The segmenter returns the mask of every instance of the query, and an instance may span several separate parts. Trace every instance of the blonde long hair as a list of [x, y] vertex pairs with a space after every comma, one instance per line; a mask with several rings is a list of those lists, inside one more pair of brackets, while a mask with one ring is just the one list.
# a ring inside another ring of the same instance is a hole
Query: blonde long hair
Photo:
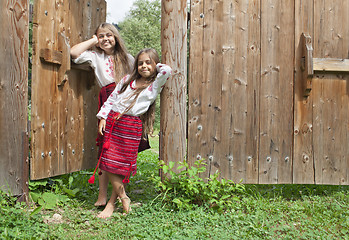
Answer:
[[[159, 56], [155, 49], [151, 48], [145, 48], [140, 51], [136, 56], [132, 72], [129, 78], [125, 82], [121, 88], [120, 93], [124, 92], [131, 83], [133, 81], [142, 78], [138, 71], [138, 64], [139, 56], [144, 53], [148, 54], [149, 58], [156, 64], [160, 62]], [[149, 106], [149, 110], [140, 116], [141, 121], [142, 119], [143, 129], [142, 135], [143, 139], [147, 134], [153, 135], [153, 126], [155, 119], [155, 112], [156, 100]], [[126, 109], [122, 115], [126, 113], [134, 106], [138, 97], [140, 93], [155, 81], [157, 74], [156, 68], [154, 72], [147, 80], [147, 84], [141, 87], [136, 89], [130, 97], [130, 98], [134, 96], [134, 101]]]
[[[115, 39], [115, 45], [113, 54], [114, 74], [115, 82], [117, 82], [123, 77], [131, 72], [131, 65], [127, 49], [118, 31], [114, 25], [109, 23], [102, 23], [96, 28], [95, 35], [97, 35], [98, 30], [101, 29], [106, 29], [110, 30], [113, 34]], [[96, 47], [98, 51], [103, 51], [100, 47]]]

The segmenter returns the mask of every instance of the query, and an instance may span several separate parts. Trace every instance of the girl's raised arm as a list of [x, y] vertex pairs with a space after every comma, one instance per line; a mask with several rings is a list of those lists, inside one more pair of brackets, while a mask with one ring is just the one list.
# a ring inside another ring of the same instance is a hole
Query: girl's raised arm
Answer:
[[167, 80], [170, 76], [172, 74], [172, 70], [170, 66], [169, 66], [165, 64], [159, 63], [156, 65], [157, 73], [158, 73], [156, 79], [154, 83], [154, 87], [159, 89], [159, 93], [161, 91], [161, 87], [165, 84]]
[[92, 35], [94, 36], [92, 38], [77, 44], [72, 47], [70, 51], [71, 57], [74, 59], [78, 58], [83, 52], [89, 49], [94, 46], [98, 43], [98, 39], [96, 35]]

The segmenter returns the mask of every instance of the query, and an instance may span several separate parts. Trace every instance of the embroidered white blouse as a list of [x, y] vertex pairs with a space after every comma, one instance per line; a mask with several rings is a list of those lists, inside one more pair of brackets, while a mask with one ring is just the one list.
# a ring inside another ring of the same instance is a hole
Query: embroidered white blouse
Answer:
[[[111, 56], [104, 53], [105, 52], [101, 52], [86, 50], [88, 51], [83, 52], [80, 56], [75, 59], [72, 59], [74, 63], [78, 64], [82, 64], [83, 63], [88, 62], [94, 71], [98, 84], [101, 88], [109, 84], [115, 82], [114, 75], [114, 63]], [[134, 61], [134, 58], [130, 55], [128, 55], [131, 69]]]
[[[159, 63], [156, 67], [158, 73], [154, 82], [147, 88], [142, 91], [139, 95], [134, 106], [125, 114], [133, 116], [139, 116], [145, 113], [148, 109], [151, 104], [156, 100], [157, 96], [161, 91], [164, 85], [171, 74], [172, 70], [169, 66]], [[106, 119], [110, 111], [113, 110], [114, 112], [123, 113], [127, 108], [134, 101], [134, 97], [129, 98], [132, 95], [135, 88], [135, 81], [132, 81], [123, 93], [119, 93], [123, 84], [131, 75], [127, 75], [119, 82], [114, 90], [110, 95], [107, 100], [103, 105], [97, 115], [97, 118], [102, 119], [100, 118]]]

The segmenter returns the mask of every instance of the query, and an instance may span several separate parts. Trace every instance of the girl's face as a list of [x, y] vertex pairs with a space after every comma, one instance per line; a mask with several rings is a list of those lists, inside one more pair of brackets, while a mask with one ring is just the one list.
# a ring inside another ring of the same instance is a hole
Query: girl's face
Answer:
[[109, 29], [105, 28], [99, 28], [97, 32], [98, 43], [97, 47], [98, 45], [106, 54], [110, 55], [113, 53], [116, 43], [114, 35]]
[[138, 62], [138, 72], [142, 77], [143, 78], [148, 78], [153, 75], [156, 70], [156, 66], [154, 61], [151, 59], [147, 53], [143, 53], [139, 55]]

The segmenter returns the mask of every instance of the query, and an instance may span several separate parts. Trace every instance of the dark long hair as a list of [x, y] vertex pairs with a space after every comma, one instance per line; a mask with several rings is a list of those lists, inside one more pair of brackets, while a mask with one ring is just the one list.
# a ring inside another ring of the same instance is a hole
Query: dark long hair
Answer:
[[[124, 92], [134, 79], [135, 80], [142, 78], [138, 71], [138, 64], [139, 56], [144, 53], [148, 54], [148, 55], [151, 60], [155, 65], [160, 62], [159, 56], [155, 49], [149, 48], [145, 48], [140, 51], [136, 56], [132, 72], [129, 78], [125, 82], [121, 88], [120, 93]], [[155, 119], [155, 112], [156, 100], [149, 106], [149, 110], [140, 116], [143, 126], [143, 132], [142, 136], [144, 137], [148, 134], [152, 135], [153, 131], [153, 126]], [[136, 89], [130, 97], [131, 99], [134, 95], [134, 101], [126, 109], [122, 115], [126, 113], [134, 106], [139, 95], [139, 94], [155, 81], [157, 74], [156, 68], [154, 72], [147, 80], [147, 84], [146, 85]]]

